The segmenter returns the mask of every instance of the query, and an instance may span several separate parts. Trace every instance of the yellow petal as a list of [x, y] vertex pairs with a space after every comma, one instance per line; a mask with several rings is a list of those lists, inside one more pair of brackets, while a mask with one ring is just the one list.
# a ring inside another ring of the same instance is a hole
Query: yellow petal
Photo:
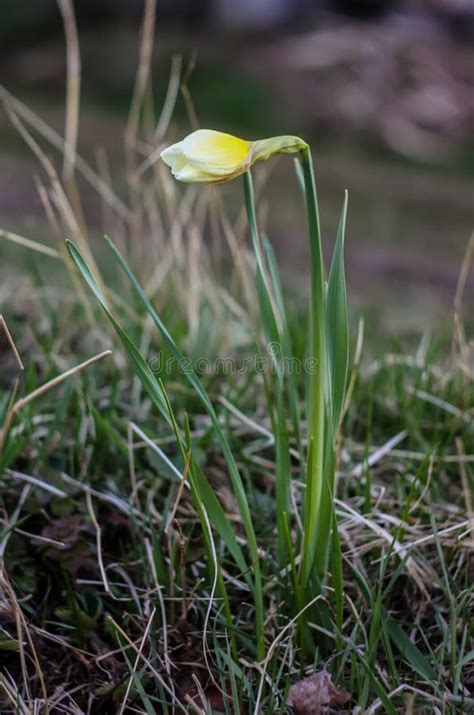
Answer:
[[251, 142], [220, 132], [202, 129], [195, 132], [184, 139], [181, 144], [183, 154], [190, 163], [197, 165], [207, 172], [220, 175], [236, 170], [246, 160], [251, 146]]
[[172, 169], [174, 169], [176, 165], [182, 163], [186, 161], [181, 148], [183, 142], [179, 142], [172, 145], [163, 150], [160, 155], [163, 161]]
[[172, 169], [173, 174], [177, 180], [188, 183], [201, 182], [212, 182], [217, 178], [210, 174], [209, 174], [194, 166], [185, 160], [184, 165]]

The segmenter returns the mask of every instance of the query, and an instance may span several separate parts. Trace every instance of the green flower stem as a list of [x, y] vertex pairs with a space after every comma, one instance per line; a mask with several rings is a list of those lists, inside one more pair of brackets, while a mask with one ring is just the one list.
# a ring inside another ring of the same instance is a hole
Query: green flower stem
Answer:
[[[289, 440], [284, 403], [284, 384], [278, 361], [278, 356], [274, 356], [274, 362], [275, 373], [274, 380], [275, 402], [275, 415], [272, 420], [276, 443], [276, 478], [275, 483], [278, 544], [278, 555], [280, 566], [284, 567], [287, 563], [288, 557], [288, 549], [285, 520], [290, 511], [290, 478], [291, 474], [290, 465]], [[256, 276], [258, 298], [262, 323], [267, 340], [278, 344], [281, 352], [282, 341], [274, 298], [264, 260], [257, 222], [251, 173], [247, 171], [243, 176], [245, 201], [250, 233], [257, 264]]]
[[321, 516], [321, 504], [324, 481], [324, 437], [326, 390], [327, 352], [326, 348], [324, 268], [322, 252], [320, 226], [315, 182], [310, 149], [306, 147], [300, 154], [303, 173], [311, 256], [310, 352], [310, 357], [314, 362], [310, 376], [308, 406], [309, 455], [304, 506], [304, 532], [301, 574], [302, 588], [306, 587], [311, 575], [315, 558], [316, 548], [323, 548], [323, 544], [317, 542], [318, 526]]
[[243, 176], [244, 182], [244, 194], [247, 217], [249, 225], [249, 231], [256, 259], [258, 271], [261, 277], [268, 295], [270, 294], [270, 291], [263, 262], [261, 245], [259, 235], [256, 215], [254, 194], [252, 177], [250, 171], [246, 171]]

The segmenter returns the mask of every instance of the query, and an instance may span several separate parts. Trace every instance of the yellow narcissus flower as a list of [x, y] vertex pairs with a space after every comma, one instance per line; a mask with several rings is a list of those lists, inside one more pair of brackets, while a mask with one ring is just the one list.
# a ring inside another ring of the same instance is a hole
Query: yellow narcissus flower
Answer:
[[249, 141], [218, 131], [201, 129], [194, 132], [181, 141], [170, 146], [161, 153], [161, 158], [170, 168], [176, 179], [185, 182], [220, 182], [232, 179], [248, 170], [255, 162], [267, 159], [275, 155], [283, 153], [295, 153], [306, 149], [308, 145], [301, 138], [294, 136], [282, 136], [254, 141]]

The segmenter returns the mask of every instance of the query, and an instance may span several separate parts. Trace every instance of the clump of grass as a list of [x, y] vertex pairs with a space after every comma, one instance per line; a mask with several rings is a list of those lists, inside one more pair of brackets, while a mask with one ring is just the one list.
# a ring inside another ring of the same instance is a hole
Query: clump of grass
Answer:
[[[5, 317], [26, 371], [12, 401], [9, 384], [3, 385], [0, 403], [3, 529], [1, 544], [2, 607], [0, 645], [2, 712], [288, 712], [288, 688], [305, 674], [325, 669], [352, 697], [347, 708], [371, 713], [409, 711], [469, 712], [472, 708], [472, 475], [473, 429], [472, 348], [462, 328], [462, 289], [469, 266], [467, 259], [456, 298], [456, 327], [451, 357], [445, 347], [424, 337], [412, 354], [402, 347], [369, 363], [362, 356], [363, 332], [360, 328], [347, 395], [341, 389], [330, 435], [337, 447], [334, 492], [325, 497], [328, 541], [316, 561], [295, 548], [302, 534], [319, 527], [299, 512], [308, 496], [304, 465], [313, 427], [305, 420], [305, 376], [262, 371], [248, 359], [257, 352], [274, 361], [304, 356], [292, 326], [308, 324], [312, 317], [286, 309], [271, 245], [257, 230], [251, 183], [247, 178], [247, 203], [256, 261], [242, 245], [242, 223], [231, 221], [215, 195], [190, 188], [181, 195], [156, 160], [170, 112], [156, 122], [145, 106], [154, 2], [148, 2], [140, 69], [127, 135], [127, 203], [73, 151], [76, 101], [68, 103], [68, 146], [15, 99], [6, 94], [11, 119], [40, 160], [49, 182], [37, 186], [58, 245], [41, 258], [50, 273], [68, 271], [71, 285], [52, 293], [48, 284], [38, 284], [20, 303], [21, 279], [12, 285]], [[111, 273], [107, 260], [91, 247], [75, 177], [81, 171], [102, 197], [106, 230], [114, 234], [111, 254], [123, 272], [106, 280]], [[204, 355], [211, 361], [227, 352], [248, 370], [208, 376], [185, 359]], [[232, 269], [202, 240], [207, 226], [227, 237]], [[89, 300], [63, 246], [65, 234], [74, 240], [73, 256], [99, 303]], [[63, 179], [38, 140], [38, 135], [62, 150]], [[94, 366], [94, 354], [101, 358], [113, 344], [114, 355]], [[115, 331], [104, 331], [103, 308], [107, 311]], [[38, 324], [29, 319], [33, 302], [42, 318]], [[314, 576], [307, 590], [303, 559]], [[172, 101], [179, 81], [173, 74], [169, 96]], [[264, 355], [272, 342], [279, 344], [277, 354]], [[345, 209], [336, 246], [342, 247]], [[46, 252], [30, 242], [24, 248]]]

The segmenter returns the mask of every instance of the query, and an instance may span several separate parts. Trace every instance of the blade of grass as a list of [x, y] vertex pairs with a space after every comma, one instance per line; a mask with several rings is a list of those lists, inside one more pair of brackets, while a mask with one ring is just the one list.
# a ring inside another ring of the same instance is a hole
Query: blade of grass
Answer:
[[[110, 311], [103, 295], [85, 259], [77, 247], [68, 241], [68, 249], [72, 258], [86, 282], [103, 308], [116, 331], [135, 371], [155, 406], [173, 429], [184, 460], [186, 456], [186, 450], [180, 436], [180, 432], [162, 382], [157, 380], [154, 374], [146, 361]], [[256, 587], [249, 575], [249, 568], [235, 537], [233, 529], [218, 500], [201, 470], [194, 468], [193, 461], [190, 470], [190, 484], [198, 511], [202, 503], [210, 515], [213, 524], [229, 550], [237, 564], [248, 580], [251, 588]], [[204, 521], [204, 516], [201, 512], [200, 516]]]
[[[227, 464], [231, 481], [239, 509], [248, 544], [253, 570], [254, 579], [253, 584], [253, 593], [255, 600], [256, 630], [258, 659], [264, 658], [264, 627], [263, 596], [260, 564], [257, 543], [251, 514], [247, 498], [240, 474], [228, 441], [222, 429], [217, 415], [211, 401], [194, 370], [185, 370], [185, 376], [200, 398], [211, 420], [214, 432]], [[109, 237], [107, 242], [119, 264], [129, 280], [137, 296], [157, 327], [178, 364], [183, 364], [184, 357], [166, 327], [148, 299], [125, 259]]]
[[408, 636], [396, 620], [386, 614], [384, 622], [389, 634], [390, 638], [402, 656], [419, 675], [423, 678], [430, 681], [436, 679], [436, 674], [430, 663], [420, 650], [413, 644]]

